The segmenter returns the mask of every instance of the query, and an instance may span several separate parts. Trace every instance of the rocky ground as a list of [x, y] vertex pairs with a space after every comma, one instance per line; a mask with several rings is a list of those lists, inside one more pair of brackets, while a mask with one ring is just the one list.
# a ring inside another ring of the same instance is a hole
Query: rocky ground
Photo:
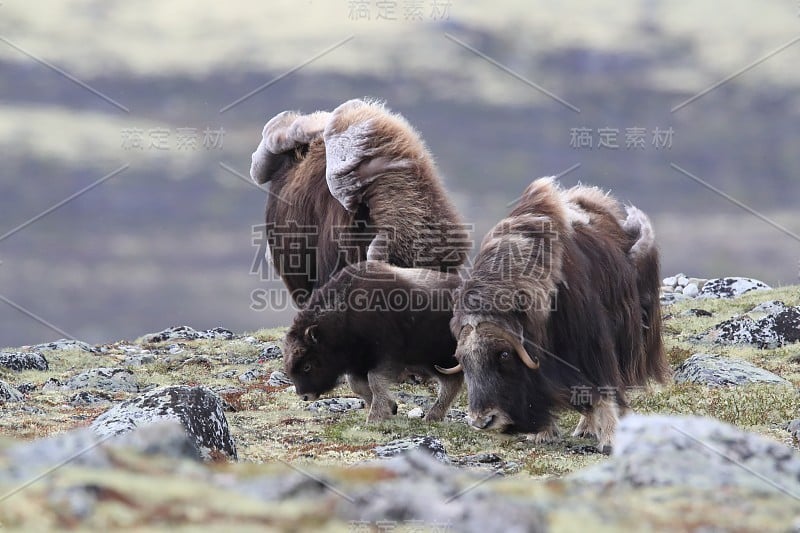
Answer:
[[800, 527], [800, 419], [800, 286], [772, 289], [752, 280], [729, 278], [709, 281], [680, 275], [666, 279], [663, 291], [667, 353], [675, 374], [672, 384], [629, 392], [636, 415], [624, 419], [611, 457], [598, 453], [592, 440], [568, 437], [578, 415], [565, 412], [561, 419], [564, 436], [553, 444], [537, 444], [523, 437], [472, 431], [465, 422], [466, 397], [463, 392], [442, 424], [419, 419], [433, 402], [434, 384], [407, 382], [396, 387], [399, 411], [394, 420], [367, 426], [364, 405], [344, 384], [313, 404], [302, 403], [281, 371], [281, 329], [238, 334], [219, 328], [202, 332], [180, 326], [132, 340], [96, 346], [69, 340], [0, 351], [0, 526], [10, 529], [212, 528], [355, 531], [523, 531], [572, 530], [669, 529], [696, 530], [790, 530]]

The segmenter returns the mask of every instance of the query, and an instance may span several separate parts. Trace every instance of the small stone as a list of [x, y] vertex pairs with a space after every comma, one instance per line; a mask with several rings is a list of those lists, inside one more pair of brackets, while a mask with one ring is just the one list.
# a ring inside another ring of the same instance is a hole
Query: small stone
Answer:
[[267, 385], [277, 387], [292, 386], [293, 384], [292, 380], [284, 372], [277, 370], [271, 373], [267, 381]]
[[419, 419], [423, 417], [424, 413], [423, 414], [423, 409], [419, 407], [416, 407], [410, 410], [409, 410], [407, 414], [408, 418], [415, 419]]
[[395, 456], [402, 453], [406, 453], [412, 450], [420, 450], [428, 453], [439, 461], [446, 462], [450, 462], [443, 443], [438, 438], [429, 436], [414, 436], [393, 441], [386, 444], [375, 447], [374, 450], [377, 456], [383, 458], [387, 458]]
[[18, 402], [23, 400], [23, 394], [18, 390], [9, 384], [5, 382], [0, 380], [0, 403], [9, 402]]
[[679, 285], [677, 285], [674, 289], [672, 294], [681, 295], [683, 294], [683, 287]]
[[365, 408], [365, 401], [360, 398], [330, 398], [318, 400], [310, 403], [305, 409], [312, 412], [322, 412], [326, 411], [331, 412], [343, 412], [356, 409], [361, 409]]
[[261, 354], [262, 358], [267, 360], [271, 360], [282, 359], [283, 355], [281, 348], [278, 344], [274, 343], [268, 343], [263, 349]]
[[110, 395], [100, 392], [82, 391], [70, 397], [69, 404], [75, 407], [94, 406], [109, 405], [112, 403], [112, 399]]
[[158, 333], [145, 335], [144, 342], [153, 343], [165, 342], [171, 340], [197, 340], [201, 339], [220, 340], [233, 340], [234, 334], [230, 331], [220, 327], [210, 329], [203, 331], [198, 331], [188, 326], [176, 326], [164, 330]]
[[688, 283], [684, 288], [682, 292], [685, 296], [692, 297], [696, 297], [699, 293], [699, 289], [697, 285], [693, 283]]
[[675, 276], [671, 276], [663, 279], [663, 285], [671, 287], [674, 287], [677, 283], [677, 277]]
[[680, 316], [685, 317], [689, 316], [702, 317], [712, 317], [713, 315], [712, 313], [706, 310], [702, 309], [693, 308], [684, 311], [680, 313]]
[[47, 371], [49, 367], [47, 359], [40, 353], [36, 352], [0, 352], [0, 366], [19, 372], [25, 370], [34, 370]]
[[697, 285], [697, 286], [700, 290], [708, 280], [707, 279], [697, 278], [689, 278], [688, 280], [688, 284], [693, 284]]
[[687, 277], [683, 275], [682, 275], [677, 278], [677, 284], [682, 287], [685, 287], [688, 283], [689, 281]]
[[673, 286], [672, 286], [665, 285], [660, 288], [661, 293], [666, 293], [668, 294], [674, 292], [674, 290]]
[[252, 382], [264, 377], [266, 373], [263, 369], [259, 368], [254, 368], [245, 372], [238, 377], [238, 380], [243, 383], [247, 383]]

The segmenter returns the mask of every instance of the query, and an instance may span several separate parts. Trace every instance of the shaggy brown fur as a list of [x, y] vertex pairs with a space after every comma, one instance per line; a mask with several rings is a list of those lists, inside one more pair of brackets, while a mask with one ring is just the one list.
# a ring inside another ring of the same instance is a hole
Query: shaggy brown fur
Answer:
[[315, 291], [306, 308], [299, 312], [287, 334], [284, 345], [284, 368], [294, 383], [298, 394], [306, 400], [313, 400], [334, 387], [342, 374], [347, 374], [351, 388], [365, 400], [369, 409], [368, 421], [383, 420], [396, 412], [396, 405], [389, 395], [388, 384], [409, 373], [436, 377], [440, 384], [439, 397], [425, 419], [441, 421], [462, 384], [462, 375], [444, 375], [436, 372], [435, 365], [448, 366], [455, 364], [453, 356], [456, 344], [449, 331], [449, 322], [452, 316], [453, 293], [462, 281], [457, 274], [447, 274], [425, 269], [401, 269], [376, 260], [346, 266], [321, 288]]
[[[639, 286], [651, 291], [649, 283], [641, 283], [639, 265], [629, 254], [642, 235], [623, 229], [621, 208], [611, 199], [594, 189], [560, 191], [550, 177], [533, 182], [509, 217], [500, 222], [484, 240], [469, 279], [461, 286], [451, 327], [458, 340], [457, 356], [468, 386], [471, 422], [478, 428], [529, 432], [551, 436], [555, 434], [555, 410], [572, 407], [584, 414], [576, 433], [597, 433], [601, 447], [611, 446], [618, 411], [627, 409], [625, 386], [643, 385], [648, 378], [664, 379], [663, 350], [647, 351], [643, 345], [642, 301]], [[512, 306], [504, 305], [503, 295], [510, 293], [518, 295]], [[639, 248], [649, 249], [645, 242]]]
[[352, 100], [341, 105], [331, 113], [318, 112], [308, 116], [286, 111], [271, 119], [264, 128], [262, 141], [252, 158], [251, 176], [259, 184], [270, 182], [270, 195], [267, 201], [266, 230], [274, 267], [281, 276], [296, 302], [302, 303], [314, 288], [320, 286], [345, 265], [369, 258], [405, 267], [420, 267], [452, 272], [463, 263], [470, 247], [469, 234], [443, 188], [431, 156], [417, 132], [399, 115], [391, 113], [379, 104]]

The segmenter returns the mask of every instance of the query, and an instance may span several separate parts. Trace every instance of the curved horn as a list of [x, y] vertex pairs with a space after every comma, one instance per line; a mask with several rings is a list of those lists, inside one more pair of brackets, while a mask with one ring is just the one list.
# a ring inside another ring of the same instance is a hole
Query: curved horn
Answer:
[[538, 358], [534, 359], [528, 353], [521, 342], [517, 339], [515, 335], [503, 330], [504, 337], [511, 343], [514, 349], [521, 360], [527, 367], [533, 370], [537, 370], [540, 366]]
[[437, 365], [434, 365], [437, 371], [443, 374], [449, 375], [456, 374], [463, 371], [461, 363], [458, 363], [455, 367], [449, 368], [444, 368]]

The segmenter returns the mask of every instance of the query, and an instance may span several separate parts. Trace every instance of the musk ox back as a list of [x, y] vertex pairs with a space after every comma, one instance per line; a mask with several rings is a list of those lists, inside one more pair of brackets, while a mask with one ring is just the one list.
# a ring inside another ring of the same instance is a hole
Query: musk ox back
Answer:
[[337, 271], [346, 265], [368, 259], [385, 261], [398, 266], [453, 271], [465, 261], [470, 245], [470, 235], [447, 196], [430, 154], [418, 134], [403, 117], [376, 103], [352, 100], [339, 106], [331, 113], [321, 111], [308, 115], [285, 111], [271, 119], [264, 127], [262, 141], [252, 157], [251, 176], [258, 184], [271, 183], [266, 210], [266, 238], [275, 270], [279, 273], [296, 302], [303, 303], [313, 289], [322, 285]]
[[648, 378], [664, 379], [663, 352], [649, 353], [645, 348], [638, 266], [629, 253], [638, 239], [622, 227], [622, 212], [580, 202], [581, 190], [561, 191], [549, 177], [531, 183], [518, 206], [485, 237], [470, 276], [463, 284], [458, 295], [451, 329], [458, 340], [456, 368], [442, 370], [451, 374], [463, 370], [468, 389], [471, 424], [477, 428], [534, 433], [537, 440], [546, 440], [556, 436], [555, 414], [560, 408], [573, 407], [583, 414], [575, 434], [595, 434], [603, 448], [611, 445], [619, 408], [627, 409], [626, 386], [643, 385]]
[[448, 327], [452, 316], [453, 293], [462, 281], [458, 274], [441, 273], [427, 269], [403, 269], [378, 261], [367, 261], [348, 266], [334, 275], [329, 282], [314, 292], [306, 307], [297, 314], [286, 336], [284, 350], [284, 366], [295, 385], [298, 394], [306, 400], [312, 400], [335, 386], [339, 377], [346, 373], [351, 388], [369, 405], [368, 421], [382, 420], [396, 412], [396, 405], [389, 395], [388, 385], [409, 372], [436, 377], [440, 384], [438, 399], [425, 419], [441, 421], [463, 382], [460, 375], [449, 376], [437, 373], [434, 367], [455, 365], [453, 355], [456, 345]]

